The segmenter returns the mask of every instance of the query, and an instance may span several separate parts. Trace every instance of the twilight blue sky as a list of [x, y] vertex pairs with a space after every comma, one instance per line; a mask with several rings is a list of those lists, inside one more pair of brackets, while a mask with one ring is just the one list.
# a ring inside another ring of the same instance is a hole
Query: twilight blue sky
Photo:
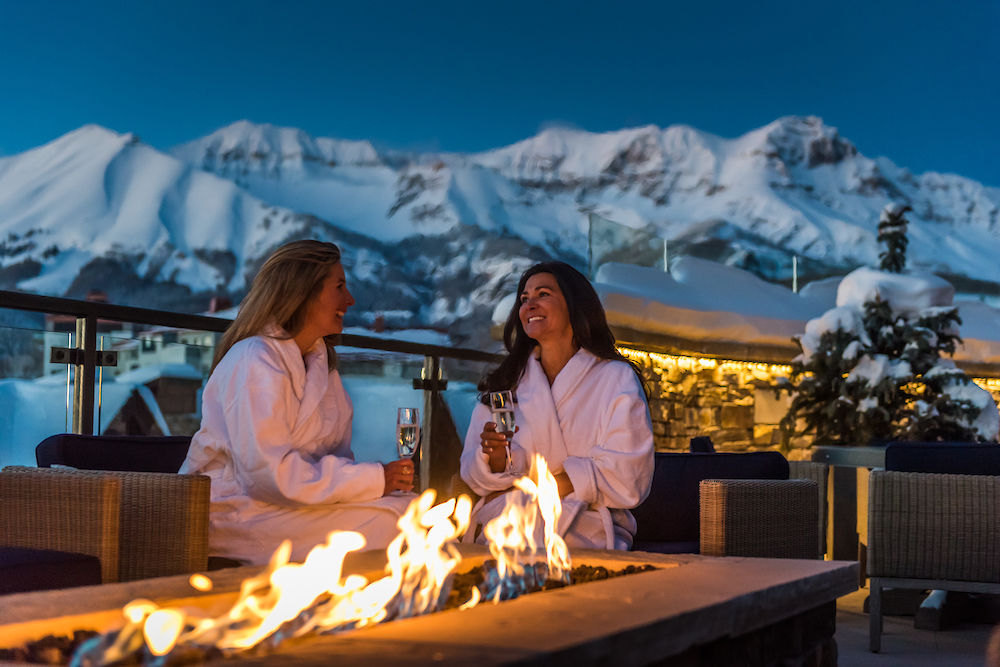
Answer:
[[553, 123], [601, 132], [651, 123], [663, 127], [680, 122], [730, 138], [789, 114], [817, 114], [870, 157], [883, 155], [910, 169], [954, 172], [1000, 187], [1000, 3], [996, 0], [836, 0], [588, 2], [578, 1], [345, 2], [174, 0], [47, 2], [0, 0], [0, 155], [24, 151], [89, 122], [137, 135], [163, 149], [240, 119], [299, 127], [314, 135], [373, 140], [379, 146], [425, 150], [476, 151], [513, 143]]

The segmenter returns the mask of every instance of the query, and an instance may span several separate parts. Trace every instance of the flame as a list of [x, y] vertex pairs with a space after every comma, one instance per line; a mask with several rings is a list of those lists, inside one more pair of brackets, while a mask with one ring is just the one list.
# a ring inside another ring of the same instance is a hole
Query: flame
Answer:
[[[126, 622], [121, 630], [91, 639], [80, 647], [72, 662], [79, 665], [106, 664], [141, 652], [144, 646], [154, 656], [165, 656], [178, 645], [214, 646], [228, 653], [243, 650], [267, 640], [276, 642], [291, 636], [365, 626], [391, 618], [416, 615], [437, 610], [448, 597], [452, 573], [461, 560], [456, 541], [469, 526], [472, 503], [466, 495], [434, 506], [435, 493], [429, 489], [412, 502], [397, 523], [400, 532], [387, 549], [386, 576], [371, 582], [361, 575], [344, 576], [343, 566], [346, 555], [365, 546], [365, 538], [357, 532], [337, 531], [329, 532], [326, 542], [313, 548], [302, 563], [290, 563], [291, 543], [287, 540], [274, 552], [265, 571], [242, 582], [240, 593], [229, 611], [214, 618], [197, 609], [161, 608], [149, 600], [135, 600], [123, 609]], [[211, 581], [199, 574], [188, 579], [199, 590], [211, 589]]]
[[568, 547], [557, 530], [562, 512], [562, 505], [558, 490], [558, 485], [554, 477], [549, 471], [546, 460], [541, 456], [536, 454], [529, 477], [523, 477], [515, 481], [515, 486], [529, 495], [541, 514], [544, 524], [544, 542], [550, 576], [554, 578], [567, 578], [572, 569], [571, 560]]
[[213, 586], [213, 582], [206, 576], [202, 574], [194, 574], [189, 577], [189, 584], [197, 590], [204, 592], [212, 590]]
[[481, 593], [478, 587], [474, 586], [472, 589], [470, 600], [458, 607], [461, 610], [469, 609], [477, 605], [481, 599]]
[[183, 628], [184, 622], [184, 615], [181, 611], [174, 609], [159, 609], [148, 615], [143, 626], [143, 634], [151, 653], [156, 656], [166, 655], [173, 647]]
[[[452, 576], [462, 559], [456, 541], [469, 527], [472, 504], [467, 495], [435, 505], [435, 492], [429, 489], [412, 501], [397, 523], [400, 533], [387, 547], [386, 575], [372, 582], [359, 575], [343, 575], [346, 555], [365, 546], [365, 537], [352, 531], [331, 531], [325, 543], [313, 547], [302, 563], [290, 563], [291, 544], [287, 539], [276, 549], [263, 573], [243, 580], [237, 599], [229, 610], [216, 618], [198, 609], [162, 608], [148, 600], [136, 600], [122, 608], [126, 623], [120, 630], [87, 640], [73, 657], [72, 665], [106, 664], [148, 653], [158, 665], [177, 646], [212, 646], [231, 654], [267, 641], [275, 644], [288, 637], [360, 627], [388, 620], [429, 613], [440, 609], [449, 596]], [[562, 508], [557, 485], [543, 457], [536, 455], [529, 476], [516, 480], [516, 489], [508, 494], [503, 513], [483, 528], [497, 563], [496, 574], [500, 584], [488, 594], [476, 587], [462, 609], [474, 607], [487, 596], [496, 601], [539, 587], [549, 577], [568, 579], [571, 566], [568, 548], [557, 530]], [[189, 583], [200, 591], [212, 590], [212, 581], [201, 574], [190, 576]], [[544, 547], [546, 563], [537, 563]]]
[[[517, 479], [514, 483], [517, 491], [508, 492], [503, 512], [484, 526], [483, 531], [496, 562], [498, 582], [487, 582], [492, 601], [498, 602], [539, 586], [549, 577], [567, 580], [572, 567], [568, 547], [557, 531], [562, 509], [557, 483], [544, 458], [536, 453], [528, 476]], [[543, 545], [545, 551], [547, 569], [543, 572], [534, 566]], [[542, 527], [542, 536], [538, 535], [539, 523]]]

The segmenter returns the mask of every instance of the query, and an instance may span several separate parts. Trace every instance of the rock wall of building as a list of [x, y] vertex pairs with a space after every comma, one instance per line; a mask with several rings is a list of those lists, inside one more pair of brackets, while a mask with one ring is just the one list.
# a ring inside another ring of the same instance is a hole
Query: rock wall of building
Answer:
[[779, 396], [776, 390], [778, 378], [789, 375], [790, 367], [781, 365], [668, 355], [628, 349], [621, 350], [641, 368], [650, 393], [650, 409], [657, 451], [688, 451], [690, 438], [697, 436], [710, 436], [717, 451], [742, 451], [779, 448], [795, 458], [790, 449], [805, 449], [809, 444], [805, 438], [783, 444], [778, 424], [787, 410], [787, 395]]
[[[806, 437], [784, 438], [778, 424], [786, 414], [790, 400], [787, 392], [777, 392], [779, 378], [790, 375], [791, 367], [784, 365], [658, 354], [629, 348], [618, 348], [641, 369], [650, 393], [650, 410], [657, 451], [688, 451], [691, 437], [710, 436], [717, 451], [735, 452], [768, 449], [780, 450], [791, 460], [808, 458], [813, 439]], [[976, 383], [989, 391], [1000, 404], [1000, 379], [975, 378]]]

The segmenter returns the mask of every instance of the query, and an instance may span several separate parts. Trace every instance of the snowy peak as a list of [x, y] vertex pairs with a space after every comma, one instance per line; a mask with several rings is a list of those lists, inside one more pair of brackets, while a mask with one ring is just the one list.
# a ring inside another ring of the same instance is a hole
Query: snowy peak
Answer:
[[[661, 128], [651, 125], [602, 133], [552, 127], [515, 144], [476, 154], [379, 153], [367, 142], [313, 137], [298, 129], [241, 121], [164, 153], [132, 136], [87, 125], [46, 145], [0, 161], [0, 284], [35, 291], [76, 294], [85, 287], [140, 284], [130, 296], [167, 306], [162, 285], [176, 286], [177, 308], [187, 294], [226, 293], [238, 296], [262, 257], [284, 240], [309, 236], [340, 241], [352, 266], [351, 281], [366, 285], [371, 309], [409, 314], [399, 322], [443, 323], [470, 320], [493, 308], [505, 280], [532, 261], [550, 256], [583, 266], [588, 256], [588, 221], [593, 213], [652, 240], [659, 259], [668, 239], [671, 257], [687, 254], [747, 269], [770, 279], [790, 277], [794, 254], [800, 279], [877, 262], [875, 225], [886, 203], [911, 205], [909, 267], [969, 276], [971, 280], [1000, 282], [1000, 190], [947, 174], [913, 174], [883, 158], [871, 160], [818, 118], [789, 116], [732, 139], [680, 125]], [[614, 241], [611, 254], [627, 247]], [[641, 261], [630, 251], [626, 261]]]
[[255, 174], [276, 177], [282, 174], [322, 170], [339, 166], [370, 166], [380, 164], [382, 160], [370, 142], [313, 137], [300, 129], [274, 126], [270, 124], [256, 124], [245, 120], [241, 120], [194, 141], [176, 147], [171, 151], [176, 157], [210, 171], [223, 175]]
[[14, 160], [26, 164], [46, 165], [75, 164], [81, 162], [106, 161], [130, 146], [138, 145], [140, 141], [134, 133], [118, 133], [96, 124], [87, 124], [48, 143], [20, 154], [3, 159], [0, 163], [14, 164]]
[[[43, 146], [0, 161], [0, 282], [23, 289], [55, 294], [71, 293], [84, 272], [110, 292], [113, 281], [146, 279], [187, 285], [199, 289], [243, 289], [245, 262], [284, 238], [303, 219], [291, 211], [267, 206], [226, 179], [205, 172], [139, 141], [135, 135], [114, 133], [98, 126], [85, 126]], [[111, 265], [128, 267], [124, 274], [110, 275], [106, 269]]]
[[835, 164], [859, 154], [854, 145], [840, 136], [837, 129], [824, 124], [820, 118], [813, 116], [787, 116], [779, 119], [759, 129], [752, 131], [732, 141], [740, 147], [742, 153], [749, 155], [761, 154], [770, 159], [778, 160], [785, 165], [812, 168], [826, 164]]
[[837, 129], [826, 125], [816, 116], [787, 116], [730, 141], [681, 124], [662, 129], [653, 125], [605, 133], [592, 133], [568, 128], [550, 128], [529, 139], [495, 150], [471, 156], [473, 162], [496, 170], [505, 176], [522, 183], [544, 183], [558, 180], [575, 183], [625, 176], [648, 176], [684, 170], [686, 180], [692, 177], [690, 170], [713, 172], [716, 166], [728, 156], [762, 157], [780, 164], [779, 171], [798, 166], [812, 168], [826, 164], [836, 164], [859, 153], [854, 145], [840, 137]]
[[578, 182], [598, 178], [605, 173], [662, 171], [665, 155], [659, 127], [649, 126], [605, 133], [595, 133], [565, 128], [550, 128], [529, 139], [502, 148], [471, 156], [471, 162], [494, 169], [507, 177], [519, 182], [534, 183], [555, 181]]

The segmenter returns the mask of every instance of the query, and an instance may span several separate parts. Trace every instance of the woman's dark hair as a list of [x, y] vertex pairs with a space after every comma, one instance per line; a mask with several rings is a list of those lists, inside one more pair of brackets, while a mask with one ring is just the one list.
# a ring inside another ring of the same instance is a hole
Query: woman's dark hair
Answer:
[[572, 266], [563, 262], [551, 261], [537, 264], [526, 270], [519, 280], [515, 301], [504, 326], [503, 339], [508, 355], [498, 367], [487, 373], [478, 385], [481, 400], [487, 404], [489, 392], [511, 389], [515, 387], [521, 376], [536, 342], [527, 335], [519, 318], [520, 297], [529, 278], [537, 274], [548, 273], [554, 276], [566, 302], [575, 344], [602, 359], [622, 361], [631, 365], [644, 391], [648, 394], [641, 372], [634, 364], [617, 350], [614, 337], [608, 325], [603, 307], [595, 290], [586, 277]]

